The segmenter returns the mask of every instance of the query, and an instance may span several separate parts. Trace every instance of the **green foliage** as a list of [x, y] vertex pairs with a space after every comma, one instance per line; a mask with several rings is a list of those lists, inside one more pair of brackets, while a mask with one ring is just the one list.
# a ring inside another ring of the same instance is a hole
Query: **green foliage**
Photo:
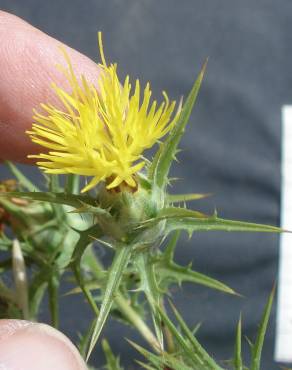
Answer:
[[115, 357], [115, 356], [112, 351], [108, 342], [105, 338], [103, 341], [102, 339], [102, 346], [106, 359], [106, 364], [105, 369], [108, 370], [123, 370], [122, 366], [121, 368], [119, 357]]
[[[79, 176], [67, 175], [62, 183], [57, 175], [46, 177], [44, 190], [39, 189], [11, 163], [6, 163], [17, 180], [16, 188], [11, 190], [3, 183], [0, 188], [0, 250], [7, 253], [8, 258], [0, 262], [0, 274], [15, 270], [13, 286], [7, 286], [0, 276], [0, 297], [1, 317], [26, 318], [37, 320], [47, 293], [52, 324], [57, 328], [60, 320], [59, 315], [60, 287], [65, 276], [74, 286], [68, 294], [82, 294], [94, 312], [94, 319], [86, 332], [81, 335], [79, 349], [87, 360], [98, 343], [109, 316], [136, 329], [150, 347], [145, 349], [140, 345], [130, 342], [148, 361], [138, 363], [146, 369], [173, 370], [223, 370], [221, 366], [202, 346], [174, 306], [170, 304], [175, 322], [168, 317], [165, 299], [170, 293], [173, 286], [189, 282], [230, 294], [236, 294], [230, 287], [193, 269], [192, 265], [180, 266], [175, 260], [175, 250], [181, 231], [186, 231], [190, 236], [195, 232], [205, 231], [282, 232], [278, 227], [224, 219], [218, 217], [216, 212], [212, 215], [206, 215], [200, 211], [186, 208], [185, 202], [204, 198], [210, 194], [189, 194], [169, 195], [167, 187], [170, 181], [168, 177], [171, 165], [178, 152], [178, 146], [185, 129], [198, 94], [205, 70], [205, 64], [182, 108], [178, 122], [164, 143], [161, 144], [146, 172], [136, 175], [137, 189], [133, 191], [123, 184], [116, 190], [107, 190], [105, 184], [100, 184], [91, 195], [81, 195], [79, 187]], [[252, 347], [252, 357], [250, 370], [259, 370], [263, 343], [273, 298], [272, 292], [266, 307], [255, 343]], [[107, 341], [103, 340], [102, 345], [106, 359], [106, 370], [122, 370], [119, 360], [113, 353]], [[241, 352], [241, 318], [237, 328], [235, 349], [232, 363], [236, 370], [244, 370]], [[107, 268], [102, 256], [95, 255], [95, 244], [112, 252], [111, 263]], [[16, 264], [12, 245], [18, 245], [18, 254], [24, 258], [21, 266]], [[25, 277], [25, 270], [29, 267], [29, 277], [20, 282], [17, 272], [21, 268]]]
[[251, 361], [250, 370], [259, 370], [260, 368], [262, 350], [265, 336], [269, 319], [271, 311], [275, 293], [275, 287], [274, 287], [270, 295], [265, 308], [260, 324], [258, 332], [255, 343], [252, 347], [252, 357]]

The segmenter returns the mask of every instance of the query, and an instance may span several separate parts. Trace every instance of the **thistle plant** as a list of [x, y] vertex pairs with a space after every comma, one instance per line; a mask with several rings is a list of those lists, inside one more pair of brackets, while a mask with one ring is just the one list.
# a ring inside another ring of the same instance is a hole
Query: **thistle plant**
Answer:
[[[164, 91], [161, 105], [151, 99], [150, 84], [143, 89], [138, 80], [132, 85], [128, 76], [121, 82], [117, 74], [117, 64], [106, 64], [100, 32], [99, 35], [101, 62], [97, 88], [83, 76], [79, 78], [74, 71], [66, 52], [62, 50], [68, 68], [60, 67], [71, 87], [69, 93], [53, 83], [52, 87], [60, 101], [59, 107], [44, 103], [34, 114], [32, 128], [27, 133], [39, 149], [39, 154], [28, 156], [37, 159], [37, 165], [44, 173], [44, 190], [38, 189], [13, 163], [7, 163], [15, 179], [1, 183], [0, 212], [1, 232], [0, 249], [7, 252], [7, 259], [1, 260], [1, 272], [13, 271], [15, 286], [11, 288], [0, 279], [1, 317], [16, 317], [37, 320], [44, 296], [48, 294], [52, 325], [59, 327], [59, 286], [65, 278], [77, 285], [69, 294], [82, 294], [94, 312], [95, 318], [79, 342], [79, 349], [87, 360], [97, 344], [103, 346], [107, 363], [106, 368], [112, 370], [122, 369], [118, 358], [114, 355], [108, 342], [100, 337], [109, 316], [120, 319], [134, 327], [146, 341], [147, 349], [128, 340], [146, 359], [139, 364], [146, 369], [179, 370], [199, 369], [223, 369], [198, 342], [195, 332], [191, 331], [170, 300], [170, 286], [187, 281], [230, 294], [236, 293], [223, 283], [193, 270], [191, 265], [182, 267], [174, 261], [174, 252], [181, 232], [186, 231], [191, 237], [194, 232], [214, 231], [282, 232], [278, 227], [223, 219], [215, 213], [208, 215], [185, 206], [190, 202], [204, 197], [208, 194], [170, 194], [168, 190], [171, 179], [169, 175], [170, 168], [178, 153], [178, 146], [184, 132], [197, 97], [206, 68], [205, 63], [184, 103], [171, 102]], [[274, 293], [272, 292], [267, 304], [256, 341], [252, 348], [251, 364], [249, 368], [255, 370], [260, 368], [260, 356]], [[238, 370], [245, 369], [241, 357], [241, 318], [236, 335], [235, 355], [228, 366]], [[109, 267], [105, 268], [103, 259], [94, 252], [96, 244], [111, 251], [113, 256]], [[147, 159], [143, 153], [153, 146], [158, 146], [153, 159]], [[168, 316], [169, 309], [173, 312], [174, 322]]]

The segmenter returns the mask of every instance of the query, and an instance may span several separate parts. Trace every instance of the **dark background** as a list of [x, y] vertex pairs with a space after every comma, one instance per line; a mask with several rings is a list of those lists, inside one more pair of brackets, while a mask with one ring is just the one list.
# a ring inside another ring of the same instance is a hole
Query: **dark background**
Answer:
[[[292, 0], [219, 0], [117, 0], [113, 1], [89, 0], [46, 1], [32, 0], [0, 0], [0, 8], [23, 18], [42, 30], [97, 60], [98, 54], [96, 33], [100, 29], [103, 33], [107, 60], [117, 61], [121, 77], [128, 73], [133, 79], [138, 77], [144, 82], [150, 81], [156, 96], [164, 89], [175, 99], [188, 92], [205, 58], [209, 56], [208, 71], [192, 118], [181, 146], [183, 151], [179, 156], [180, 163], [173, 168], [173, 175], [183, 179], [177, 182], [174, 190], [178, 192], [211, 192], [215, 194], [211, 199], [197, 202], [197, 207], [210, 213], [216, 207], [221, 217], [273, 224], [279, 224], [280, 197], [281, 105], [292, 103], [292, 75], [291, 71], [292, 53]], [[277, 235], [208, 233], [195, 235], [190, 241], [185, 238], [180, 244], [176, 260], [186, 264], [192, 259], [197, 270], [220, 279], [244, 295], [244, 298], [232, 297], [188, 284], [175, 291], [176, 303], [190, 326], [202, 321], [199, 339], [217, 359], [228, 359], [232, 355], [236, 324], [241, 310], [243, 315], [243, 333], [250, 338], [254, 338], [263, 308], [277, 275], [279, 242]], [[77, 330], [84, 330], [89, 322], [90, 310], [75, 298], [62, 298], [62, 330], [74, 339]], [[120, 354], [126, 369], [135, 368], [130, 365], [136, 354], [122, 337], [139, 340], [130, 329], [122, 334], [120, 324], [112, 323], [106, 326], [112, 347]], [[273, 361], [275, 326], [275, 305], [264, 349], [263, 370], [279, 369]], [[97, 349], [93, 357], [96, 367], [102, 363], [101, 351]], [[1, 167], [1, 178], [7, 175]], [[245, 342], [245, 353], [248, 346]]]

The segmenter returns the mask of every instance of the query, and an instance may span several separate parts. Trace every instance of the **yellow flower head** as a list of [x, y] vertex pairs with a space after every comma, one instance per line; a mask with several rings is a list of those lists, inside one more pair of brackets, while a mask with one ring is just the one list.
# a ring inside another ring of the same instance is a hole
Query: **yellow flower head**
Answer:
[[164, 101], [158, 106], [156, 101], [150, 102], [151, 92], [149, 83], [147, 83], [142, 98], [139, 80], [136, 81], [134, 91], [132, 90], [128, 75], [122, 85], [118, 79], [116, 63], [107, 66], [104, 56], [101, 36], [99, 32], [99, 44], [102, 63], [98, 65], [101, 70], [98, 90], [82, 76], [81, 81], [77, 79], [67, 54], [64, 52], [65, 57], [68, 64], [68, 69], [61, 69], [70, 83], [72, 92], [68, 93], [53, 83], [53, 89], [62, 103], [63, 109], [58, 109], [51, 105], [45, 104], [41, 105], [46, 115], [35, 111], [33, 127], [28, 133], [32, 141], [50, 150], [49, 152], [28, 156], [42, 160], [36, 164], [47, 173], [56, 174], [76, 174], [93, 177], [86, 187], [82, 188], [84, 193], [101, 181], [107, 181], [107, 189], [118, 187], [122, 182], [133, 188], [137, 185], [134, 176], [137, 171], [141, 170], [145, 163], [142, 156], [144, 150], [151, 147], [162, 137], [170, 131], [177, 121], [179, 111], [172, 118], [175, 105], [174, 101], [170, 102], [165, 92], [163, 92]]

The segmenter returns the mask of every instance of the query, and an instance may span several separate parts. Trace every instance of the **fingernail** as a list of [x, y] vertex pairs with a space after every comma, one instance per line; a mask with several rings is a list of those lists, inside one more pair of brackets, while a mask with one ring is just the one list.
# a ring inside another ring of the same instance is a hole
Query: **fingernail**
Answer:
[[20, 320], [0, 320], [0, 370], [86, 370], [87, 368], [78, 351], [69, 339], [60, 332], [45, 324], [38, 324]]

